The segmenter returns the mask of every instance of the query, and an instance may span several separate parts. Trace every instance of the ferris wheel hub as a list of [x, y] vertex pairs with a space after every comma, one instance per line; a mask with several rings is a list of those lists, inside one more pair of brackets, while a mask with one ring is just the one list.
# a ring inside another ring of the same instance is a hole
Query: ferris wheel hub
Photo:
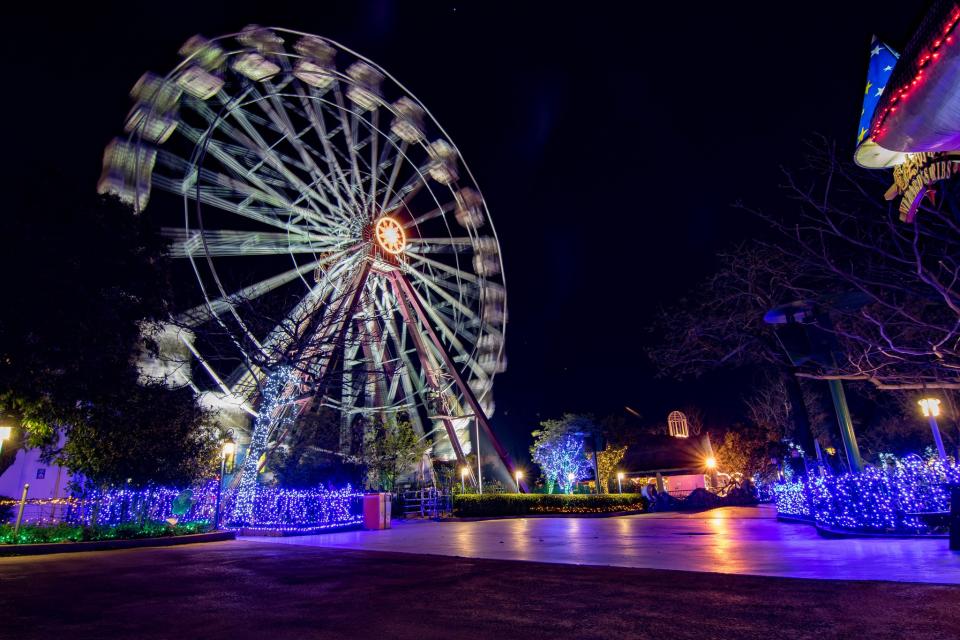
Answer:
[[406, 244], [406, 235], [404, 230], [400, 223], [390, 216], [382, 216], [375, 222], [373, 236], [379, 247], [388, 254], [395, 255], [399, 255], [404, 251]]

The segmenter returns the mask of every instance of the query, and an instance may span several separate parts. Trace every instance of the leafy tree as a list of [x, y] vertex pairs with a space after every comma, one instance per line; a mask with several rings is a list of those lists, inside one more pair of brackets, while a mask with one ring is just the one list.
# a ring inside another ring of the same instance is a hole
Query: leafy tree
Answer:
[[386, 491], [394, 490], [399, 477], [415, 468], [432, 446], [424, 439], [419, 437], [409, 421], [399, 421], [394, 424], [382, 419], [375, 419], [365, 432], [363, 458], [368, 477], [368, 487]]
[[737, 425], [725, 433], [720, 444], [715, 450], [715, 454], [719, 470], [732, 475], [739, 474], [744, 478], [750, 478], [757, 473], [764, 475], [769, 473], [772, 469], [771, 459], [782, 456], [785, 451], [783, 445], [777, 440], [770, 437], [770, 432], [762, 429], [750, 427], [743, 425]]
[[533, 461], [541, 467], [549, 494], [558, 484], [563, 492], [569, 491], [572, 485], [569, 479], [571, 473], [574, 477], [574, 482], [589, 476], [590, 466], [584, 453], [583, 443], [585, 436], [594, 434], [600, 429], [590, 416], [571, 414], [565, 414], [561, 419], [547, 420], [540, 423], [541, 429], [532, 432], [534, 442], [530, 449]]
[[598, 486], [601, 493], [609, 493], [609, 487], [618, 465], [625, 455], [627, 450], [627, 446], [617, 447], [607, 445], [605, 448], [597, 453], [597, 464], [599, 479]]
[[128, 388], [110, 396], [101, 397], [96, 404], [89, 403], [78, 411], [80, 419], [64, 426], [66, 437], [62, 448], [48, 447], [48, 456], [98, 485], [129, 484], [138, 487], [153, 483], [176, 486], [187, 485], [195, 479], [212, 476], [217, 463], [218, 445], [215, 431], [210, 425], [212, 415], [192, 402], [192, 391], [188, 389], [172, 391], [160, 385], [147, 385]]
[[[63, 180], [40, 178], [37, 183], [21, 185], [0, 222], [0, 233], [11, 250], [0, 252], [0, 269], [9, 276], [5, 281], [7, 300], [16, 301], [0, 318], [0, 411], [12, 415], [27, 432], [28, 445], [43, 447], [60, 463], [98, 483], [119, 480], [146, 481], [147, 465], [162, 464], [151, 479], [157, 481], [183, 479], [202, 468], [205, 415], [189, 392], [175, 392], [158, 386], [140, 387], [133, 354], [152, 345], [141, 335], [141, 321], [167, 317], [170, 294], [162, 239], [146, 217], [135, 216], [119, 205], [95, 199], [90, 192], [72, 193], [60, 187]], [[26, 268], [19, 247], [29, 247], [31, 268]], [[61, 431], [68, 434], [67, 446], [57, 449]]]

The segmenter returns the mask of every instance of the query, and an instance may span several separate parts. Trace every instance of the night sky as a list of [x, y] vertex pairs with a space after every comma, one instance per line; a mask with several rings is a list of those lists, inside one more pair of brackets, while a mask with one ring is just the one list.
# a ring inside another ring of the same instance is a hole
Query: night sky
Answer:
[[281, 26], [329, 37], [375, 60], [421, 99], [461, 149], [488, 201], [504, 256], [511, 311], [507, 337], [508, 371], [497, 378], [495, 425], [517, 451], [525, 450], [524, 437], [538, 420], [569, 411], [614, 412], [629, 404], [654, 421], [676, 406], [699, 404], [707, 411], [708, 423], [735, 419], [750, 375], [682, 384], [656, 380], [643, 355], [651, 316], [710, 273], [717, 251], [758, 232], [756, 223], [729, 205], [738, 199], [767, 208], [782, 206], [777, 189], [780, 165], [798, 164], [803, 140], [818, 132], [853, 148], [871, 33], [901, 50], [926, 7], [927, 2], [834, 2], [764, 3], [581, 3], [566, 11], [557, 2], [322, 2], [110, 3], [65, 14], [44, 3], [42, 13], [8, 13], [3, 43], [6, 84], [4, 107], [7, 191], [27, 182], [28, 172], [57, 175], [67, 191], [93, 192], [104, 145], [121, 130], [131, 86], [146, 69], [165, 73], [176, 63], [178, 46], [195, 32], [213, 36], [237, 31], [248, 23]]

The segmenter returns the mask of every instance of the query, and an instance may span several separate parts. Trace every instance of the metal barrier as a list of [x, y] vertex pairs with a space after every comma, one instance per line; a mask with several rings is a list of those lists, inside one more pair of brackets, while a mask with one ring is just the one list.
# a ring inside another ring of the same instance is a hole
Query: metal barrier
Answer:
[[403, 491], [399, 495], [404, 518], [439, 518], [452, 513], [452, 502], [450, 494], [439, 490], [432, 486]]

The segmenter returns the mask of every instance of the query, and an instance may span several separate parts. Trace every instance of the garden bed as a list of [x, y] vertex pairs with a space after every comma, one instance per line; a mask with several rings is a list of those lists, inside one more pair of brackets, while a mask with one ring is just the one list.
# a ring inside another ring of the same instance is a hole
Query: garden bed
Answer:
[[66, 542], [0, 545], [0, 557], [9, 556], [41, 555], [61, 553], [68, 553], [125, 549], [149, 547], [161, 547], [222, 541], [235, 539], [236, 535], [234, 531], [216, 531], [206, 533], [159, 537], [130, 539], [114, 539], [86, 542]]
[[47, 544], [110, 541], [117, 540], [132, 540], [148, 538], [165, 538], [206, 533], [212, 528], [207, 521], [194, 522], [171, 525], [166, 522], [150, 521], [142, 525], [133, 523], [110, 526], [97, 526], [62, 524], [46, 526], [32, 525], [21, 526], [18, 536], [14, 536], [14, 526], [9, 524], [0, 525], [0, 549], [10, 545]]
[[479, 495], [471, 494], [462, 494], [453, 496], [453, 514], [458, 517], [485, 517], [531, 515], [567, 514], [571, 515], [608, 514], [627, 512], [645, 512], [649, 506], [647, 500], [640, 494], [567, 495], [563, 494], [504, 494]]

